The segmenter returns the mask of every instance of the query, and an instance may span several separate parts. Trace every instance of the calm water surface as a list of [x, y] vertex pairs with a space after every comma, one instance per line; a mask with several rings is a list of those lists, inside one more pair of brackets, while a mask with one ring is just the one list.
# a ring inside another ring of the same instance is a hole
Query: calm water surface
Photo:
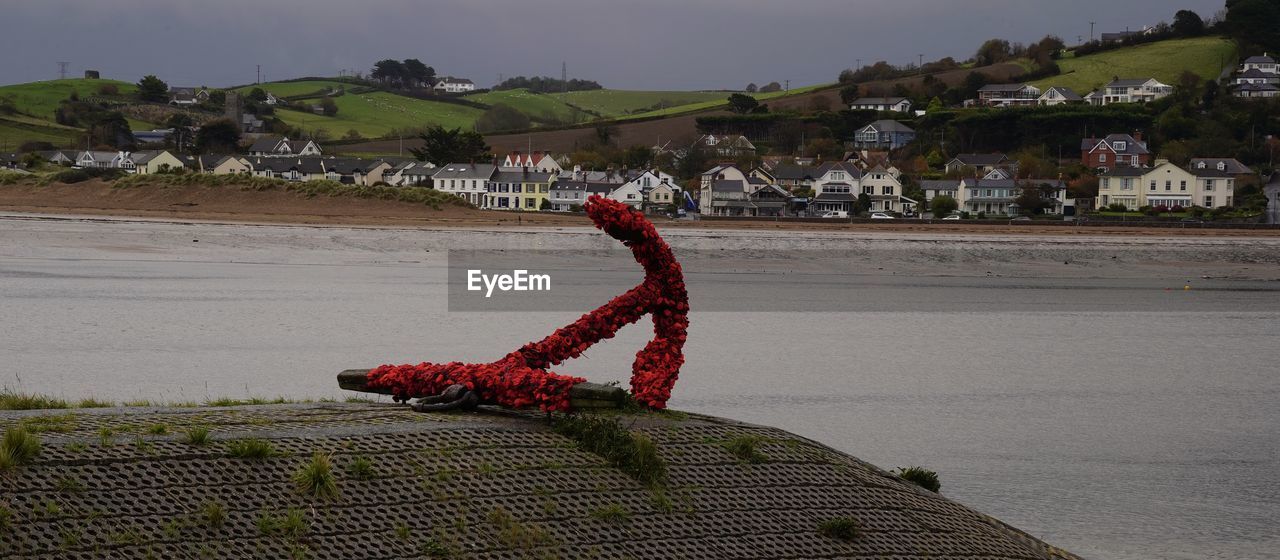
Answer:
[[[979, 277], [845, 276], [808, 287], [814, 298], [862, 298], [842, 312], [694, 312], [685, 366], [672, 407], [782, 427], [883, 466], [925, 465], [940, 472], [944, 494], [1072, 551], [1093, 558], [1280, 558], [1280, 390], [1277, 282], [1224, 282], [1188, 292], [1163, 290], [1183, 280], [1167, 277], [1109, 279], [1101, 270], [1082, 289], [1079, 279], [1043, 277], [1011, 282]], [[493, 359], [589, 310], [535, 313], [447, 313], [442, 255], [412, 248], [433, 238], [431, 232], [155, 224], [44, 223], [0, 220], [0, 383], [23, 390], [79, 398], [198, 400], [220, 396], [340, 396], [332, 376], [340, 369], [403, 361]], [[647, 340], [643, 328], [634, 327], [559, 370], [601, 382], [628, 378], [631, 356]], [[699, 275], [690, 263], [694, 300], [731, 296], [742, 279]], [[806, 279], [768, 273], [753, 282], [785, 292]]]

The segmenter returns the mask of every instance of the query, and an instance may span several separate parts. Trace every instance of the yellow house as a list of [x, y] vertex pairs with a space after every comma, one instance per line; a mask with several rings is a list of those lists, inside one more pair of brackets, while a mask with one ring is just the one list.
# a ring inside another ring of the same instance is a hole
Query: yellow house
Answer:
[[175, 170], [182, 169], [186, 167], [185, 163], [179, 158], [166, 150], [160, 150], [158, 151], [142, 151], [134, 153], [132, 159], [135, 165], [135, 173], [140, 174], [153, 174], [165, 170]]
[[527, 168], [504, 168], [499, 169], [486, 183], [485, 208], [504, 210], [517, 210], [536, 211], [541, 209], [544, 203], [549, 204], [549, 194], [551, 186], [556, 177], [555, 173], [538, 171]]
[[1173, 208], [1177, 207], [1186, 208], [1194, 206], [1212, 208], [1233, 205], [1234, 176], [1218, 169], [1184, 169], [1165, 160], [1157, 160], [1153, 168], [1118, 168], [1099, 176], [1099, 192], [1097, 203], [1099, 208], [1121, 203], [1131, 210], [1146, 206]]

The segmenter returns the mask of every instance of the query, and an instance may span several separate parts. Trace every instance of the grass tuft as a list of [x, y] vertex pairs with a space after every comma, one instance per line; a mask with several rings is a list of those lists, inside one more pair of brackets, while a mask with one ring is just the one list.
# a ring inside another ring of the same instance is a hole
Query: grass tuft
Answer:
[[111, 408], [116, 406], [115, 402], [101, 400], [94, 398], [86, 398], [79, 401], [76, 406], [79, 408]]
[[295, 488], [299, 493], [321, 499], [331, 499], [337, 496], [338, 490], [330, 456], [319, 452], [315, 452], [310, 462], [291, 475]]
[[364, 456], [357, 456], [346, 466], [346, 471], [349, 477], [356, 480], [368, 480], [374, 478], [375, 475], [372, 461]]
[[923, 467], [913, 466], [912, 467], [900, 468], [893, 472], [897, 476], [920, 487], [936, 493], [940, 491], [940, 482], [937, 473], [934, 471]]
[[741, 461], [745, 463], [756, 464], [764, 463], [768, 461], [768, 457], [761, 453], [758, 448], [765, 440], [759, 436], [751, 435], [739, 435], [721, 444], [723, 447], [734, 455]]
[[855, 518], [844, 516], [824, 520], [819, 523], [818, 528], [818, 533], [822, 536], [847, 542], [853, 542], [859, 535], [861, 530], [860, 525]]
[[264, 460], [276, 455], [273, 445], [268, 441], [256, 438], [245, 439], [235, 440], [228, 443], [228, 451], [231, 456], [236, 458], [250, 460]]
[[0, 471], [5, 471], [30, 462], [39, 455], [41, 448], [41, 443], [38, 437], [22, 426], [17, 426], [6, 430], [0, 441]]
[[10, 392], [6, 390], [0, 393], [0, 410], [29, 410], [52, 409], [62, 409], [71, 408], [65, 400], [38, 395]]
[[184, 432], [183, 441], [189, 445], [200, 446], [207, 445], [210, 441], [210, 431], [208, 427], [202, 426], [194, 426], [189, 428]]
[[225, 508], [222, 503], [215, 501], [209, 501], [201, 505], [199, 512], [200, 516], [207, 527], [213, 530], [219, 529], [223, 527], [227, 518], [227, 513]]
[[616, 503], [611, 503], [594, 510], [590, 514], [593, 518], [611, 523], [621, 523], [627, 520], [631, 515], [629, 510], [620, 504]]
[[77, 493], [85, 491], [85, 484], [73, 476], [62, 476], [55, 480], [55, 489], [60, 492], [69, 493]]

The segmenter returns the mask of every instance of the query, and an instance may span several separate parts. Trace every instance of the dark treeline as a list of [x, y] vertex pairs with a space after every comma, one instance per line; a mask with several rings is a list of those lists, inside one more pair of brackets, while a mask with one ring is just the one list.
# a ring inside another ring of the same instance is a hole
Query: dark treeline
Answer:
[[497, 90], [524, 89], [539, 93], [556, 93], [564, 91], [578, 91], [603, 89], [602, 85], [594, 81], [578, 79], [570, 79], [566, 81], [554, 78], [542, 76], [529, 77], [517, 76], [505, 80], [493, 88]]

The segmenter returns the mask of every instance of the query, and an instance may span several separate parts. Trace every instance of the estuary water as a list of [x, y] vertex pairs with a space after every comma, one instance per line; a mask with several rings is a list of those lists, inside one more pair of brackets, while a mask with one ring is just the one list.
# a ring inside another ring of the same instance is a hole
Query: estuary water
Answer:
[[[939, 472], [943, 494], [1087, 558], [1280, 558], [1280, 242], [1245, 239], [943, 238], [920, 235], [682, 232], [667, 235], [686, 267], [693, 309], [686, 363], [670, 406], [787, 429], [886, 468], [921, 464]], [[609, 263], [581, 276], [560, 275], [574, 300], [539, 312], [449, 312], [446, 259], [449, 249], [607, 250], [613, 243], [588, 229], [480, 231], [262, 226], [0, 216], [0, 385], [73, 399], [196, 401], [223, 396], [341, 397], [333, 376], [342, 369], [392, 362], [492, 360], [602, 304], [589, 288], [634, 285], [639, 271]], [[628, 380], [631, 357], [647, 340], [646, 328], [635, 326], [557, 370], [599, 381]]]

